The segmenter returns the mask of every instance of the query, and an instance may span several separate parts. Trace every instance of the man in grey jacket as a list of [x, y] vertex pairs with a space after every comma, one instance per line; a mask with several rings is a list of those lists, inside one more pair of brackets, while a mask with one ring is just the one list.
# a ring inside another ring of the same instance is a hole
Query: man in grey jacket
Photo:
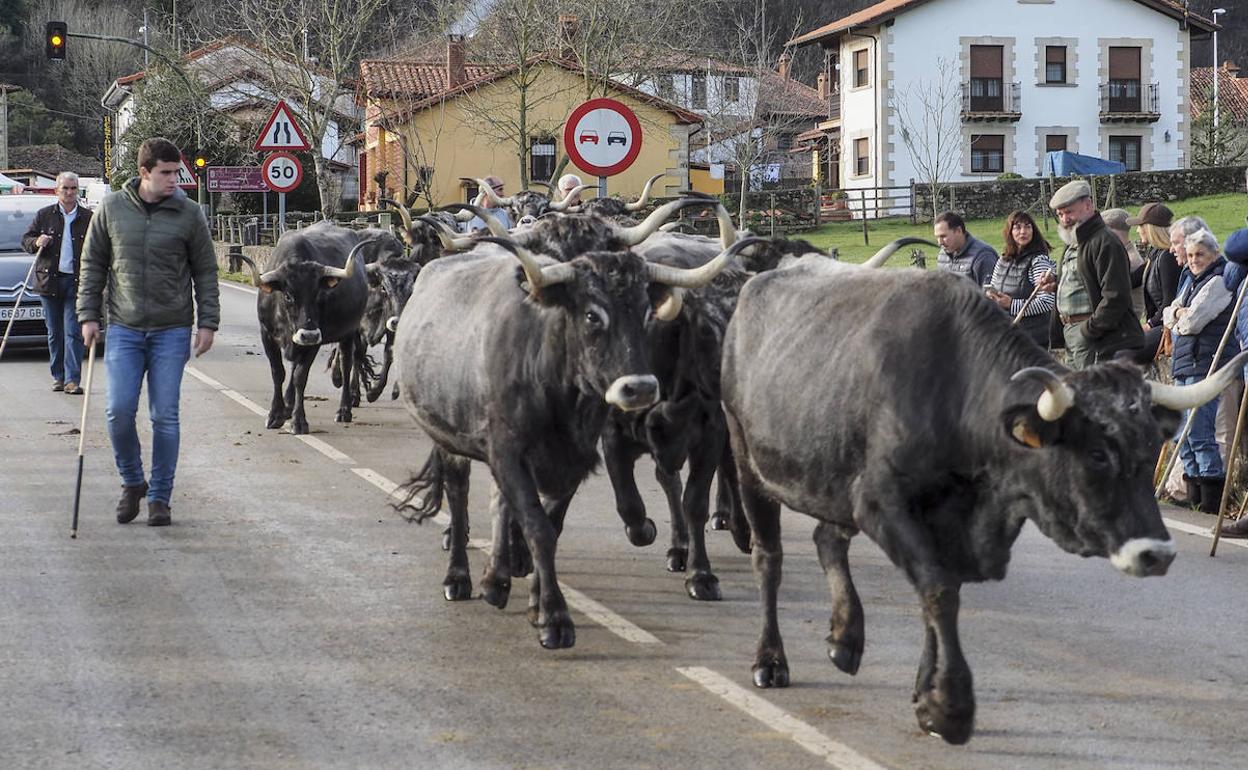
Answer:
[[[116, 511], [119, 524], [134, 520], [144, 495], [148, 501], [148, 526], [164, 526], [171, 523], [170, 503], [180, 441], [179, 406], [182, 374], [191, 352], [192, 324], [197, 325], [193, 348], [197, 357], [211, 348], [220, 317], [216, 259], [203, 211], [175, 185], [182, 155], [177, 147], [165, 138], [145, 139], [138, 151], [138, 176], [104, 198], [90, 223], [83, 253], [77, 309], [84, 341], [89, 347], [99, 338], [103, 289], [107, 284], [110, 320], [105, 358], [108, 373], [107, 414], [109, 432], [124, 490]], [[135, 421], [141, 388], [146, 376], [153, 436], [150, 485], [145, 478]]]
[[964, 276], [974, 281], [981, 288], [989, 285], [998, 257], [997, 253], [991, 246], [967, 233], [964, 218], [953, 212], [945, 212], [935, 219], [934, 234], [941, 248], [936, 260], [938, 269]]

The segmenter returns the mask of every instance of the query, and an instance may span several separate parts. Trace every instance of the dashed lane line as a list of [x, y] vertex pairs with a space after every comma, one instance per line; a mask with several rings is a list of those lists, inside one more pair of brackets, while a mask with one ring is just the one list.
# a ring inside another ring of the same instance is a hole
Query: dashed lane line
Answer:
[[826, 736], [810, 725], [784, 711], [767, 700], [738, 685], [733, 681], [710, 669], [702, 667], [677, 667], [677, 671], [773, 730], [787, 736], [810, 753], [823, 759], [827, 764], [840, 770], [884, 770], [883, 766], [860, 754], [848, 746]]
[[[1178, 520], [1163, 517], [1163, 522], [1168, 528], [1178, 530], [1188, 534], [1201, 536], [1212, 540], [1213, 536], [1211, 528], [1194, 525]], [[1227, 544], [1243, 548], [1248, 548], [1248, 540], [1232, 539], [1224, 537], [1219, 539], [1219, 544]], [[1224, 520], [1224, 526], [1230, 524], [1229, 520]]]

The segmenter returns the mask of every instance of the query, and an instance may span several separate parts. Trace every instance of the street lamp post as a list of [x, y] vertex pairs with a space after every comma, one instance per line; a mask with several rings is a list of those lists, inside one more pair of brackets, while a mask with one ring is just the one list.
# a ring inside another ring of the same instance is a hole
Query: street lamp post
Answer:
[[1215, 25], [1213, 33], [1213, 104], [1214, 114], [1213, 121], [1215, 145], [1215, 153], [1218, 135], [1219, 119], [1219, 68], [1217, 33], [1218, 16], [1228, 13], [1225, 8], [1216, 8], [1211, 11]]

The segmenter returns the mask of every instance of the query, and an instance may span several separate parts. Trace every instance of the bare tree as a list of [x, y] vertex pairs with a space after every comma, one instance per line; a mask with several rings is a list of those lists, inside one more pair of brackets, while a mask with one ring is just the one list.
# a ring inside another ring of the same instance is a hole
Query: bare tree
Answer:
[[961, 91], [959, 67], [957, 63], [943, 57], [936, 60], [935, 75], [930, 79], [916, 79], [898, 90], [891, 105], [898, 118], [901, 137], [913, 164], [922, 181], [930, 187], [933, 220], [941, 212], [940, 193], [951, 175], [960, 168], [963, 156], [961, 114]]
[[1241, 120], [1237, 120], [1226, 99], [1226, 90], [1221, 91], [1218, 98], [1220, 111], [1218, 125], [1214, 125], [1214, 103], [1212, 95], [1212, 86], [1207, 86], [1194, 100], [1204, 106], [1192, 122], [1192, 156], [1191, 165], [1197, 167], [1212, 167], [1241, 164], [1248, 158], [1248, 124]]

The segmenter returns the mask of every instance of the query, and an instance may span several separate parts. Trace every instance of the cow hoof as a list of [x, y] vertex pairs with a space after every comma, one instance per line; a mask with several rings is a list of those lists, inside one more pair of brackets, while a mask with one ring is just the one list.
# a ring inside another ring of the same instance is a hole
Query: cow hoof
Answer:
[[360, 396], [357, 394], [352, 397], [351, 404], [352, 408], [357, 408], [361, 406], [361, 401]]
[[769, 656], [759, 660], [752, 669], [754, 683], [757, 688], [788, 687], [790, 682], [787, 661], [782, 657], [775, 657]]
[[470, 578], [465, 574], [448, 574], [443, 582], [445, 600], [450, 601], [462, 601], [470, 599], [472, 594], [472, 584]]
[[685, 572], [687, 568], [687, 549], [679, 548], [670, 548], [667, 553], [667, 570], [670, 572]]
[[722, 597], [717, 577], [709, 572], [698, 572], [685, 579], [685, 588], [690, 598], [699, 601], [720, 601]]
[[348, 423], [352, 422], [352, 413], [350, 408], [343, 408], [338, 410], [335, 419], [336, 422], [344, 423]]
[[266, 429], [280, 429], [286, 420], [286, 418], [279, 414], [273, 414], [271, 413], [268, 418], [266, 424]]
[[305, 435], [310, 432], [308, 423], [307, 423], [306, 419], [295, 419], [292, 424], [292, 433], [296, 435]]
[[828, 655], [833, 664], [841, 671], [850, 675], [854, 675], [858, 672], [862, 656], [862, 649], [860, 645], [856, 650], [851, 645], [835, 643], [829, 640], [828, 645]]
[[450, 551], [452, 543], [451, 530], [448, 526], [442, 533], [441, 549], [444, 551]]
[[540, 644], [547, 649], [560, 649], [573, 647], [575, 643], [575, 631], [571, 619], [565, 616], [562, 620], [549, 622], [542, 627], [540, 634]]
[[631, 544], [638, 547], [648, 546], [654, 542], [657, 536], [657, 529], [654, 521], [646, 517], [640, 526], [626, 526], [626, 534]]
[[721, 511], [717, 511], [710, 517], [710, 529], [718, 531], [729, 530], [729, 515]]
[[526, 546], [521, 542], [512, 544], [510, 556], [510, 574], [514, 577], [525, 577], [531, 574], [533, 570], [533, 564], [531, 555]]
[[930, 735], [937, 737], [952, 745], [963, 745], [969, 740], [973, 732], [974, 721], [973, 705], [969, 713], [952, 713], [946, 710], [945, 704], [940, 703], [934, 692], [929, 692], [921, 696], [915, 708], [917, 720], [921, 729]]
[[511, 579], [498, 579], [487, 575], [481, 581], [482, 599], [498, 609], [505, 609], [507, 605], [511, 588]]

